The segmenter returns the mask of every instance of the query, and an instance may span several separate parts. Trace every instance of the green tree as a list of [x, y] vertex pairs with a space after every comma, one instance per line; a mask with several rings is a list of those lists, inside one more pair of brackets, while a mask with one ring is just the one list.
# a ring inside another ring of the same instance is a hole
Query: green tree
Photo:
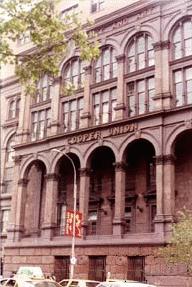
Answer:
[[[64, 19], [61, 18], [57, 9], [57, 5], [60, 0], [4, 0], [0, 5], [0, 65], [9, 63], [15, 65], [15, 73], [24, 87], [27, 94], [34, 94], [36, 83], [45, 73], [54, 78], [57, 76], [59, 64], [66, 54], [71, 44], [74, 45], [80, 49], [80, 54], [82, 59], [89, 60], [96, 58], [99, 53], [98, 45], [95, 39], [94, 33], [88, 33], [86, 29], [90, 28], [91, 24], [87, 22], [85, 26], [82, 25], [77, 15], [68, 16]], [[30, 40], [33, 44], [33, 48], [28, 51], [17, 54], [15, 52], [14, 43], [26, 35], [26, 33], [30, 33]]]
[[160, 255], [164, 257], [168, 262], [173, 264], [178, 263], [185, 264], [190, 272], [192, 271], [192, 213], [188, 211], [184, 210], [184, 211], [179, 213], [178, 220], [178, 222], [173, 224], [172, 236], [171, 237], [170, 242], [166, 247], [160, 248]]

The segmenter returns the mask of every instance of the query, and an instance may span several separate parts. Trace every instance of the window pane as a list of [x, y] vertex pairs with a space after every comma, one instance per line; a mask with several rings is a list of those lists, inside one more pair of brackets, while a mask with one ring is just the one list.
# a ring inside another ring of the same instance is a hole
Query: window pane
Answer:
[[107, 49], [103, 51], [103, 65], [106, 65], [110, 63], [110, 49]]
[[95, 125], [98, 125], [99, 123], [99, 105], [95, 105], [94, 108], [94, 121]]
[[188, 39], [184, 41], [185, 52], [185, 56], [187, 56], [192, 54], [192, 38]]
[[147, 36], [147, 50], [153, 50], [153, 42], [151, 37]]
[[135, 57], [130, 57], [128, 58], [129, 72], [132, 72], [136, 70]]
[[150, 50], [148, 53], [148, 66], [151, 66], [155, 64], [154, 59], [154, 50]]
[[175, 85], [176, 95], [176, 106], [181, 106], [183, 103], [183, 85], [182, 83], [178, 83]]
[[153, 98], [155, 95], [154, 82], [154, 78], [150, 78], [148, 81], [148, 90], [149, 106], [149, 111], [153, 111], [154, 109], [154, 102]]
[[145, 50], [145, 40], [143, 36], [141, 38], [140, 36], [137, 40], [137, 52], [140, 53], [144, 52]]
[[187, 104], [192, 104], [192, 79], [190, 80], [188, 80], [187, 83]]
[[173, 42], [176, 43], [181, 42], [181, 28], [180, 27], [178, 28], [177, 29], [174, 34], [173, 38]]
[[192, 36], [192, 23], [188, 21], [183, 24], [184, 35], [184, 39], [191, 38]]
[[136, 115], [135, 100], [135, 95], [133, 94], [131, 95], [130, 93], [129, 100], [129, 108], [128, 106], [129, 112], [129, 116], [133, 116]]
[[101, 81], [101, 68], [97, 68], [96, 70], [95, 68], [95, 79], [96, 83]]
[[110, 79], [110, 66], [109, 65], [105, 65], [103, 68], [103, 80], [107, 80]]
[[39, 139], [42, 139], [44, 137], [45, 131], [45, 121], [41, 121], [40, 123], [39, 121]]
[[112, 77], [117, 77], [117, 62], [113, 62], [112, 67]]
[[116, 100], [112, 100], [111, 105], [111, 111], [112, 109], [111, 116], [111, 120], [114, 121], [115, 119], [116, 113], [115, 109], [117, 101]]
[[103, 92], [102, 97], [102, 102], [105, 103], [103, 102], [108, 102], [109, 100], [109, 91], [105, 91], [107, 92]]
[[192, 79], [192, 68], [187, 68], [186, 71], [186, 80]]
[[145, 57], [144, 52], [143, 54], [139, 54], [138, 57], [138, 69], [142, 69], [145, 68]]
[[182, 53], [181, 42], [177, 42], [179, 43], [175, 43], [174, 46], [174, 59], [177, 59], [182, 57]]
[[76, 128], [76, 111], [74, 111], [70, 113], [71, 119], [70, 117], [71, 125], [71, 130], [75, 130]]
[[109, 120], [109, 104], [110, 103], [106, 102], [105, 103], [104, 102], [102, 106], [103, 108], [102, 123], [107, 123]]
[[175, 83], [181, 82], [182, 80], [182, 72], [180, 71], [176, 71], [178, 72], [175, 72], [174, 76], [175, 74]]
[[143, 114], [145, 111], [145, 93], [140, 93], [138, 94], [139, 98], [138, 101], [139, 99], [139, 114]]
[[145, 91], [145, 83], [142, 79], [142, 81], [139, 81], [137, 84], [137, 88], [139, 93], [143, 91]]

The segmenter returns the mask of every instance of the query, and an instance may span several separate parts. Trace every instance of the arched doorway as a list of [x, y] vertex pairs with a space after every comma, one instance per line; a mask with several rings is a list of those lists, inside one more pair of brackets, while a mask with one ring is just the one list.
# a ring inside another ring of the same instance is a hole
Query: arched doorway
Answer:
[[154, 218], [156, 214], [156, 185], [155, 164], [154, 160], [155, 152], [154, 148], [152, 144], [146, 140], [141, 139], [133, 142], [129, 144], [124, 154], [125, 166], [125, 226], [124, 233], [131, 233], [154, 232]]
[[115, 190], [115, 171], [114, 169], [115, 157], [111, 149], [107, 147], [100, 147], [93, 151], [89, 159], [90, 169], [90, 190], [89, 194], [88, 215], [88, 224], [87, 235], [107, 235], [112, 234], [112, 223], [114, 212]]
[[56, 168], [56, 173], [58, 176], [58, 184], [57, 205], [57, 224], [55, 230], [55, 235], [57, 236], [64, 235], [65, 233], [66, 209], [67, 210], [73, 210], [74, 206], [74, 170], [71, 162], [69, 158], [68, 159], [69, 156], [74, 164], [77, 178], [76, 177], [77, 189], [77, 211], [79, 208], [79, 181], [80, 183], [79, 176], [80, 162], [78, 157], [74, 154], [72, 153], [68, 153], [67, 156], [63, 155], [58, 162]]
[[175, 211], [176, 213], [184, 208], [189, 209], [191, 209], [192, 203], [192, 147], [192, 130], [188, 130], [188, 131], [181, 133], [176, 139], [174, 144], [175, 164]]

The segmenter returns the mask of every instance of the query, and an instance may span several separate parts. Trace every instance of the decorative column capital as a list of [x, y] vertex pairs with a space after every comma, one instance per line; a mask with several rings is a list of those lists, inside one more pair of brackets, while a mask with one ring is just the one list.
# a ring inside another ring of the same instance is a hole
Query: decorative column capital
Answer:
[[116, 56], [116, 59], [118, 63], [123, 63], [125, 60], [125, 54], [121, 54], [121, 55]]
[[18, 180], [18, 185], [25, 187], [26, 187], [29, 181], [27, 178], [23, 178]]
[[45, 175], [45, 179], [48, 181], [57, 181], [58, 179], [58, 175], [54, 173], [50, 173]]
[[80, 173], [80, 177], [83, 177], [90, 176], [91, 170], [88, 168], [83, 168], [79, 169]]
[[17, 155], [19, 156], [14, 156], [14, 158], [13, 158], [16, 165], [19, 165], [21, 163], [22, 157], [21, 155]]
[[170, 42], [168, 39], [167, 41], [163, 41], [157, 42], [153, 44], [154, 50], [157, 51], [165, 49], [169, 49], [170, 47]]
[[169, 155], [161, 155], [154, 157], [156, 161], [156, 165], [171, 164], [173, 164], [175, 160], [175, 156], [171, 154], [167, 154]]
[[123, 162], [118, 162], [114, 163], [115, 169], [115, 171], [123, 171], [121, 172], [125, 171], [126, 166], [125, 162], [121, 161]]
[[85, 75], [90, 75], [92, 71], [92, 66], [90, 65], [88, 65], [83, 68], [85, 72]]

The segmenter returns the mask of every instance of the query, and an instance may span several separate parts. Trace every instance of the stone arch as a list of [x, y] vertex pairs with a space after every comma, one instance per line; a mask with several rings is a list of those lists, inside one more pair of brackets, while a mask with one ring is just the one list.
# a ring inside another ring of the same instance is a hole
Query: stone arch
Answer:
[[166, 41], [164, 40], [169, 40], [172, 35], [173, 32], [178, 22], [188, 18], [189, 16], [190, 18], [190, 15], [182, 17], [181, 14], [182, 13], [177, 13], [179, 14], [175, 15], [172, 17], [170, 19], [166, 25], [164, 30], [162, 34], [163, 36], [163, 40]]
[[158, 33], [157, 32], [154, 28], [149, 25], [145, 24], [147, 25], [142, 25], [140, 30], [138, 31], [135, 27], [131, 29], [131, 30], [126, 33], [121, 43], [122, 51], [126, 52], [125, 51], [125, 50], [128, 44], [133, 36], [139, 33], [143, 33], [145, 32], [149, 34], [152, 38], [154, 41], [154, 43], [159, 41]]
[[117, 53], [120, 49], [120, 46], [117, 40], [112, 38], [107, 38], [101, 47], [102, 48], [104, 46], [112, 46], [116, 51]]
[[59, 151], [61, 151], [60, 153], [55, 151], [56, 152], [52, 151], [51, 163], [50, 172], [51, 173], [55, 173], [57, 164], [60, 158], [61, 159], [63, 156], [63, 154], [68, 153], [66, 154], [71, 153], [78, 157], [80, 163], [80, 167], [82, 167], [83, 163], [83, 156], [79, 149], [78, 148], [74, 146], [75, 147], [70, 147], [70, 148], [66, 150], [66, 148], [64, 148]]
[[16, 135], [16, 133], [15, 129], [11, 129], [7, 134], [4, 139], [3, 142], [3, 149], [6, 149], [8, 141], [9, 141], [12, 136]]
[[87, 167], [88, 163], [88, 161], [91, 155], [97, 148], [102, 146], [103, 147], [109, 147], [112, 151], [114, 155], [116, 162], [117, 160], [117, 155], [118, 153], [117, 148], [112, 142], [108, 140], [105, 140], [101, 143], [94, 143], [90, 145], [84, 154], [84, 156], [83, 167]]
[[119, 160], [122, 161], [123, 159], [124, 152], [129, 144], [136, 140], [140, 139], [144, 139], [151, 143], [153, 145], [155, 152], [156, 156], [160, 155], [161, 153], [160, 144], [157, 140], [152, 134], [148, 132], [143, 132], [143, 130], [139, 136], [138, 136], [135, 134], [129, 135], [122, 143], [120, 147]]
[[45, 155], [40, 154], [38, 155], [32, 155], [30, 156], [22, 163], [20, 171], [20, 177], [21, 179], [25, 178], [29, 170], [31, 165], [36, 161], [41, 161], [45, 166], [47, 174], [48, 173], [50, 169], [50, 164]]
[[78, 57], [80, 56], [80, 52], [78, 51], [74, 48], [70, 50], [69, 53], [63, 60], [60, 64], [59, 67], [59, 76], [61, 76], [64, 68], [69, 60], [73, 58]]
[[167, 138], [165, 144], [165, 154], [171, 154], [173, 151], [173, 146], [176, 139], [179, 134], [187, 130], [186, 126], [182, 124], [181, 124], [177, 126], [170, 132], [170, 133]]

